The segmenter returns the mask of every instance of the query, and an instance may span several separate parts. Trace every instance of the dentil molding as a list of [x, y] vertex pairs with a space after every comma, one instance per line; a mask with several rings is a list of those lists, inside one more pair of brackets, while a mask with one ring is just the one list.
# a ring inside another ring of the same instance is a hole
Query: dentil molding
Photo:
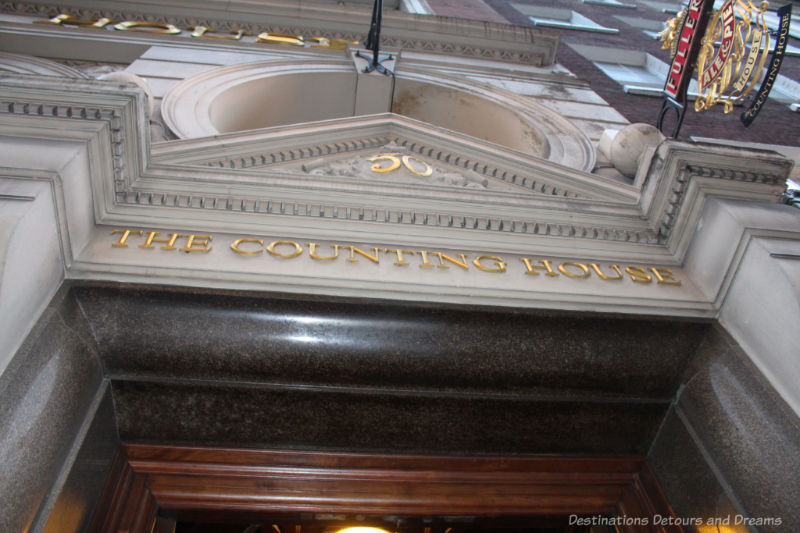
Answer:
[[[143, 93], [132, 86], [114, 83], [2, 74], [0, 116], [5, 132], [22, 132], [27, 121], [47, 130], [50, 138], [67, 137], [71, 122], [81, 121], [105, 124], [98, 146], [106, 152], [105, 168], [93, 168], [91, 179], [97, 224], [122, 224], [157, 216], [162, 225], [220, 227], [230, 230], [266, 233], [285, 232], [289, 219], [300, 218], [305, 231], [324, 237], [362, 232], [361, 225], [369, 225], [371, 239], [397, 238], [396, 227], [402, 227], [409, 239], [436, 246], [456, 240], [481, 249], [515, 252], [537, 248], [562, 255], [574, 255], [579, 241], [581, 253], [605, 257], [639, 257], [679, 265], [694, 229], [697, 214], [706, 196], [776, 202], [793, 164], [774, 153], [665, 141], [640, 171], [639, 189], [569, 168], [394, 115], [379, 115], [311, 125], [223, 135], [214, 138], [163, 143], [151, 153]], [[387, 138], [425, 159], [499, 179], [520, 189], [520, 194], [497, 191], [451, 190], [422, 183], [415, 187], [332, 176], [313, 176], [299, 166], [278, 168], [281, 163], [323, 158], [335, 159], [354, 152], [373, 155]]]

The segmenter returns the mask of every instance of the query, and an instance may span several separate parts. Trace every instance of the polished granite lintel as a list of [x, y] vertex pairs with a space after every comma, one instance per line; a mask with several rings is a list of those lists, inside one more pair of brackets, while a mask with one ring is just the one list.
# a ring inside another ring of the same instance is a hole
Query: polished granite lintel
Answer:
[[389, 395], [360, 391], [290, 390], [270, 388], [173, 383], [168, 386], [153, 382], [115, 381], [113, 389], [121, 437], [123, 441], [283, 449], [308, 449], [386, 453], [489, 454], [643, 455], [653, 438], [669, 404], [665, 402], [657, 403], [518, 399], [430, 397]]
[[622, 316], [311, 297], [152, 287], [122, 287], [101, 284], [76, 286], [75, 293], [94, 331], [113, 390], [121, 436], [125, 441], [374, 451], [447, 453], [644, 454], [676, 391], [683, 368], [701, 340], [709, 323]]
[[[373, 301], [103, 284], [68, 284], [58, 293], [0, 382], [0, 429], [4, 467], [9, 464], [17, 491], [2, 502], [7, 511], [0, 521], [0, 530], [14, 531], [31, 523], [59, 471], [92, 399], [104, 376], [110, 380], [114, 406], [106, 395], [89, 435], [104, 435], [103, 464], [94, 462], [88, 437], [64, 486], [64, 496], [77, 495], [82, 505], [71, 508], [63, 498], [56, 501], [46, 531], [60, 531], [58, 521], [84, 524], [103, 469], [117, 441], [108, 425], [116, 423], [123, 441], [201, 445], [402, 453], [470, 454], [645, 455], [680, 515], [765, 517], [780, 512], [783, 527], [760, 527], [761, 532], [800, 530], [797, 506], [800, 436], [798, 420], [719, 325], [645, 317], [396, 303]], [[88, 464], [91, 480], [81, 478], [80, 463]], [[25, 448], [28, 439], [41, 439], [43, 446]]]
[[463, 307], [315, 298], [219, 291], [196, 293], [186, 290], [145, 287], [122, 288], [104, 285], [76, 287], [76, 294], [96, 334], [104, 365], [112, 378], [135, 379], [169, 378], [385, 388], [491, 392], [590, 394], [666, 400], [674, 396], [683, 370], [709, 324], [649, 318], [472, 307]]

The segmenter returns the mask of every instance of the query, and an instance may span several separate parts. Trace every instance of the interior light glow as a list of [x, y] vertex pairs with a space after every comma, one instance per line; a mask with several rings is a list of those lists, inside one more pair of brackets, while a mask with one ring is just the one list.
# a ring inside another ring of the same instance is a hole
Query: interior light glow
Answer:
[[336, 533], [390, 533], [384, 529], [373, 527], [369, 527], [357, 526], [355, 527], [348, 527], [337, 531]]

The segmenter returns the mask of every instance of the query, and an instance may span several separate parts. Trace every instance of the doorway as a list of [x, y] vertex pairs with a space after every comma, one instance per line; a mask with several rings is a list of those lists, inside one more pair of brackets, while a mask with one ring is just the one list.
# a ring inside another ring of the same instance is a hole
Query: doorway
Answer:
[[591, 533], [651, 531], [645, 520], [657, 515], [675, 516], [645, 461], [635, 457], [578, 457], [418, 456], [135, 445], [122, 447], [89, 531], [96, 533], [124, 531], [135, 533], [336, 533], [352, 525], [376, 527], [388, 533], [519, 533], [580, 532]]

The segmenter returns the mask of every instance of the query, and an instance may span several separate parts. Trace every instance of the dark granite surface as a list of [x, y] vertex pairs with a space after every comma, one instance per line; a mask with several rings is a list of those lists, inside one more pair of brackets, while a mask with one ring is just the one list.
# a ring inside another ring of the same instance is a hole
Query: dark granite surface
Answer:
[[94, 417], [77, 454], [64, 484], [53, 503], [52, 510], [48, 508], [38, 517], [37, 522], [44, 523], [41, 529], [42, 533], [78, 533], [86, 531], [101, 493], [104, 487], [113, 461], [120, 448], [116, 422], [110, 387], [106, 386]]
[[457, 306], [437, 306], [215, 291], [200, 294], [185, 290], [141, 287], [124, 289], [101, 285], [76, 287], [76, 293], [96, 335], [103, 363], [112, 381], [121, 437], [125, 441], [310, 448], [388, 452], [630, 454], [645, 453], [678, 387], [682, 370], [702, 339], [709, 324], [654, 319]]
[[655, 318], [421, 305], [214, 291], [199, 293], [178, 289], [90, 284], [62, 289], [0, 380], [0, 450], [4, 471], [0, 479], [0, 531], [23, 531], [37, 515], [71, 448], [105, 374], [110, 379], [114, 409], [106, 396], [51, 513], [36, 520], [48, 531], [60, 531], [61, 522], [78, 531], [87, 519], [112, 449], [114, 415], [123, 441], [399, 453], [626, 455], [646, 454], [679, 516], [781, 516], [782, 526], [758, 528], [762, 531], [800, 531], [798, 482], [800, 438], [799, 421], [719, 326]]
[[[653, 469], [677, 516], [683, 520], [700, 518], [706, 526], [709, 519], [727, 520], [729, 529], [722, 529], [729, 533], [745, 533], [749, 531], [746, 527], [736, 524], [736, 515], [746, 515], [733, 495], [728, 492], [714, 473], [712, 466], [708, 463], [681, 419], [675, 410], [670, 410], [646, 459]], [[683, 523], [685, 531], [693, 533], [706, 533], [709, 529], [703, 529], [692, 523]]]
[[62, 465], [85, 418], [89, 407], [102, 380], [101, 367], [88, 330], [81, 322], [81, 314], [68, 290], [62, 290], [50, 304], [0, 379], [0, 463], [2, 467], [0, 478], [0, 532], [27, 531], [61, 470]]
[[611, 402], [589, 398], [577, 402], [530, 398], [497, 398], [438, 395], [396, 394], [374, 391], [334, 391], [321, 389], [247, 386], [228, 386], [154, 382], [147, 383], [122, 380], [114, 382], [114, 394], [121, 437], [124, 441], [216, 445], [262, 448], [284, 448], [397, 453], [500, 454], [532, 453], [536, 454], [643, 455], [653, 438], [667, 408], [668, 403]]
[[118, 290], [106, 287], [78, 287], [77, 295], [95, 331], [105, 366], [112, 379], [169, 378], [304, 384], [475, 391], [584, 393], [668, 399], [674, 396], [684, 367], [702, 338], [708, 324], [661, 320], [475, 308], [444, 308], [396, 303], [308, 300], [276, 296], [257, 296], [234, 293], [195, 294], [177, 290]]
[[676, 404], [688, 424], [694, 431], [723, 478], [741, 502], [746, 513], [754, 519], [780, 517], [782, 524], [776, 527], [762, 526], [758, 530], [765, 532], [800, 531], [800, 421], [731, 338], [718, 326], [710, 331], [687, 372], [686, 385]]

